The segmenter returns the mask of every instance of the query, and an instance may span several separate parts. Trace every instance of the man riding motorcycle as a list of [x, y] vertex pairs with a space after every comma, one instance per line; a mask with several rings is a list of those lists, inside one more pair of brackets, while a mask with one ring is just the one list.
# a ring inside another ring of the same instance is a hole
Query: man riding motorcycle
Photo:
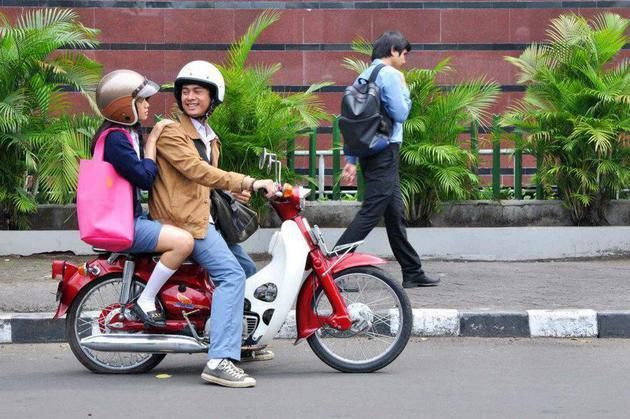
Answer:
[[210, 63], [203, 61], [193, 61], [183, 66], [175, 81], [175, 98], [182, 113], [178, 118], [178, 122], [165, 127], [158, 141], [156, 159], [158, 170], [149, 203], [151, 217], [163, 223], [174, 225], [190, 232], [196, 240], [191, 257], [208, 271], [215, 285], [209, 330], [208, 362], [202, 373], [202, 380], [229, 387], [250, 387], [255, 385], [256, 380], [234, 365], [232, 361], [239, 361], [241, 356], [242, 313], [244, 297], [245, 273], [223, 238], [215, 228], [210, 211], [211, 207], [210, 193], [213, 188], [220, 188], [236, 193], [264, 190], [267, 197], [272, 197], [276, 190], [273, 180], [257, 180], [243, 174], [224, 171], [217, 167], [220, 142], [206, 121], [212, 112], [224, 100], [225, 86], [221, 73]]

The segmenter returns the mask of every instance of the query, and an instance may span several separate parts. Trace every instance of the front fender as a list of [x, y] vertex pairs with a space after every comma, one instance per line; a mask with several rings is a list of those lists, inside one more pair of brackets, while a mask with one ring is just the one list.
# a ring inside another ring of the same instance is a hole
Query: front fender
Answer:
[[[320, 286], [319, 281], [314, 273], [311, 273], [304, 283], [301, 289], [296, 306], [296, 314], [297, 340], [307, 338], [317, 331], [322, 326], [322, 321], [318, 317], [314, 310], [313, 300], [316, 290]], [[362, 266], [369, 266], [387, 264], [386, 260], [372, 255], [360, 253], [352, 253], [344, 258], [331, 269], [331, 274], [333, 275], [350, 268]], [[337, 258], [331, 259], [331, 264], [335, 262]]]
[[[386, 264], [387, 261], [379, 257], [373, 255], [361, 253], [352, 253], [345, 257], [332, 268], [331, 272], [333, 275], [344, 270], [354, 267], [363, 266], [379, 265]], [[334, 264], [338, 258], [331, 259], [331, 264]]]

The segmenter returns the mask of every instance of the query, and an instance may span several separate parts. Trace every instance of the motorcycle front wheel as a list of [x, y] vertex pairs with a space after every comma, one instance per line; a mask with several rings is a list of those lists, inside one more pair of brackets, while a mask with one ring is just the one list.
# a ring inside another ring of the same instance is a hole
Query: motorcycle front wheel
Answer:
[[[325, 324], [307, 339], [310, 347], [321, 360], [333, 368], [343, 372], [364, 373], [376, 371], [388, 365], [397, 358], [404, 349], [411, 335], [413, 319], [411, 306], [407, 295], [400, 285], [379, 268], [372, 266], [363, 266], [348, 269], [337, 273], [334, 279], [346, 303], [352, 323], [351, 329], [340, 331]], [[317, 315], [325, 317], [332, 313], [332, 307], [321, 286], [314, 293], [314, 309]]]
[[[71, 350], [79, 361], [90, 370], [96, 373], [123, 374], [140, 373], [147, 372], [159, 364], [166, 355], [162, 354], [119, 352], [108, 352], [92, 350], [81, 345], [81, 339], [98, 334], [116, 333], [108, 327], [113, 323], [120, 321], [121, 307], [119, 301], [122, 284], [122, 276], [114, 276], [96, 279], [82, 289], [69, 308], [66, 321], [66, 334]], [[132, 295], [137, 296], [143, 291], [144, 283], [133, 280]]]

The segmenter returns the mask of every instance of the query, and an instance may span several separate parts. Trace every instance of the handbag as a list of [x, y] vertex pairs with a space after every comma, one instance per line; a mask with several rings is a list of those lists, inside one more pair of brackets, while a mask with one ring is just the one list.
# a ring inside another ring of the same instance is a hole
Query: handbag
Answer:
[[238, 201], [228, 192], [218, 189], [212, 189], [211, 196], [214, 223], [217, 229], [222, 235], [227, 243], [240, 243], [248, 239], [258, 228], [258, 220], [256, 211], [244, 204]]
[[127, 180], [120, 176], [111, 164], [103, 160], [105, 140], [108, 134], [113, 131], [121, 131], [132, 142], [130, 134], [122, 128], [111, 128], [103, 131], [97, 140], [92, 160], [80, 160], [77, 190], [77, 215], [81, 240], [93, 246], [111, 251], [119, 251], [131, 247], [134, 237], [133, 191], [133, 187]]

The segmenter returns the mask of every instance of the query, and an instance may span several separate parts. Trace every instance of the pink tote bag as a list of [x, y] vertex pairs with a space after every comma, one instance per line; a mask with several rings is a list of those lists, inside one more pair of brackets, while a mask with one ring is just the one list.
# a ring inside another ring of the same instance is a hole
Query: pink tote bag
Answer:
[[117, 173], [115, 169], [110, 163], [103, 161], [105, 138], [111, 131], [121, 131], [132, 142], [130, 134], [122, 128], [111, 128], [104, 131], [99, 137], [96, 144], [92, 160], [80, 160], [77, 193], [77, 214], [81, 239], [88, 244], [100, 248], [111, 251], [118, 251], [126, 249], [132, 245], [134, 237], [133, 188], [129, 182]]

